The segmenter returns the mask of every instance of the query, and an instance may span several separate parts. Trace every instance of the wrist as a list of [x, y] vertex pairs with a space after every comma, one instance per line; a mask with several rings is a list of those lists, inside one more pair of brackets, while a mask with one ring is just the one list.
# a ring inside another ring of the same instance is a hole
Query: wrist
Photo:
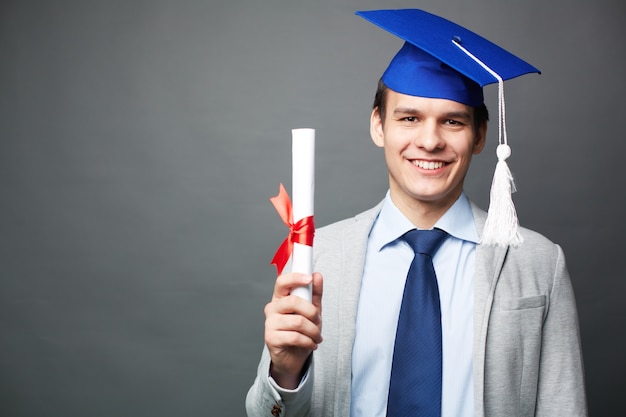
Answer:
[[293, 371], [279, 369], [274, 363], [270, 363], [269, 375], [281, 388], [289, 390], [295, 390], [301, 383], [303, 378], [306, 374], [310, 364], [312, 355], [309, 356], [299, 370]]

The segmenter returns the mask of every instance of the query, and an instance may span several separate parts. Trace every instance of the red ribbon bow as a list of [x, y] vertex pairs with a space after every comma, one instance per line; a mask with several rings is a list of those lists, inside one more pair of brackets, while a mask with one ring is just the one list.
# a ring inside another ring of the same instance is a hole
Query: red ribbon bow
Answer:
[[314, 230], [314, 220], [312, 215], [301, 219], [297, 223], [293, 223], [292, 203], [281, 182], [278, 195], [270, 199], [276, 210], [283, 221], [290, 229], [290, 233], [280, 246], [274, 256], [271, 263], [276, 265], [279, 276], [291, 255], [294, 242], [309, 246], [313, 246]]

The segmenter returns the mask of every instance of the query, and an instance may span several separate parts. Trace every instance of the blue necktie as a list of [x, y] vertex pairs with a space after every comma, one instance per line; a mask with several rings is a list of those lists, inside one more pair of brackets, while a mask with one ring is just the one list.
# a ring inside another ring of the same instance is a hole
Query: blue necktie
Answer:
[[441, 315], [438, 285], [432, 262], [432, 257], [448, 235], [445, 231], [438, 229], [431, 230], [411, 230], [402, 237], [413, 248], [415, 255], [408, 272], [398, 321], [391, 373], [387, 413], [387, 417], [441, 417], [442, 368]]

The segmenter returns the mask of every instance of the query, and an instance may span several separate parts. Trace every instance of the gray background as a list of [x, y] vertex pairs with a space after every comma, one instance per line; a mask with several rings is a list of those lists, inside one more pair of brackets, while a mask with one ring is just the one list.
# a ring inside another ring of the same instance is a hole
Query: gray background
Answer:
[[[626, 45], [626, 3], [616, 0], [495, 0], [363, 1], [299, 0], [159, 1], [1, 0], [0, 5], [0, 409], [0, 416], [242, 416], [244, 396], [253, 379], [262, 344], [263, 308], [271, 294], [275, 271], [268, 261], [287, 232], [268, 201], [282, 180], [290, 190], [290, 128], [317, 128], [316, 222], [319, 226], [371, 207], [385, 195], [387, 180], [382, 154], [369, 140], [368, 121], [376, 81], [402, 42], [352, 14], [359, 9], [419, 7], [452, 19], [501, 44], [544, 71], [513, 80], [506, 85], [509, 136], [514, 153], [509, 162], [520, 191], [514, 196], [522, 224], [540, 231], [564, 247], [579, 306], [591, 415], [625, 415], [626, 347], [624, 186], [626, 91], [624, 53]], [[465, 186], [469, 195], [485, 208], [494, 165], [497, 124], [491, 123], [489, 147], [475, 161]], [[494, 86], [485, 89], [493, 119], [497, 113]]]

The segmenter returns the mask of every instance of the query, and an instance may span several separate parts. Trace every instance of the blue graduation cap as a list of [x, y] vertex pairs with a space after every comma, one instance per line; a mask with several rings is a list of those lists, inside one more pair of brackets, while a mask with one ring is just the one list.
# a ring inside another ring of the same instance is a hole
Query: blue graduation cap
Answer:
[[481, 244], [503, 246], [518, 246], [524, 241], [519, 232], [519, 222], [510, 194], [515, 191], [514, 181], [506, 162], [511, 153], [506, 133], [503, 81], [529, 73], [541, 73], [538, 69], [495, 44], [471, 31], [443, 18], [418, 9], [359, 11], [356, 14], [404, 40], [404, 45], [392, 60], [382, 77], [383, 83], [392, 90], [403, 94], [422, 97], [448, 99], [471, 106], [477, 106], [483, 103], [483, 86], [497, 82], [499, 86], [499, 145], [496, 151], [498, 159], [491, 189], [488, 216], [481, 238]]
[[356, 14], [404, 40], [405, 44], [396, 55], [383, 75], [382, 79], [386, 86], [397, 92], [414, 96], [449, 99], [472, 106], [480, 105], [483, 101], [482, 86], [500, 81], [497, 77], [505, 80], [529, 73], [541, 73], [538, 69], [483, 37], [446, 19], [418, 9], [404, 9], [400, 10], [386, 10], [358, 11]]

